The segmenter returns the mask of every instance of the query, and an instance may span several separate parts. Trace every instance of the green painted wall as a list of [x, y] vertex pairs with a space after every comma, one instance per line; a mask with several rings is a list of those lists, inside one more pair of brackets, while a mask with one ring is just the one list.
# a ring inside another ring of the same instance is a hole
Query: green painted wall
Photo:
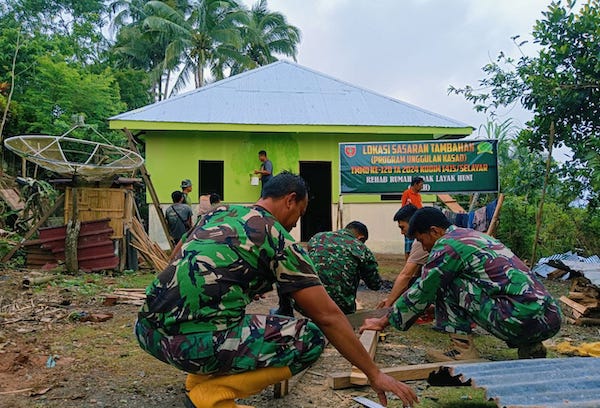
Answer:
[[[224, 161], [224, 200], [229, 203], [243, 203], [254, 202], [259, 196], [261, 186], [252, 186], [250, 182], [251, 173], [260, 166], [258, 150], [266, 150], [269, 158], [273, 163], [275, 175], [283, 170], [289, 170], [295, 173], [299, 172], [299, 161], [330, 161], [332, 165], [332, 197], [334, 202], [338, 202], [339, 188], [339, 168], [338, 143], [345, 142], [433, 140], [434, 134], [413, 134], [409, 135], [381, 134], [283, 133], [264, 133], [205, 131], [147, 131], [143, 137], [146, 144], [146, 165], [161, 203], [169, 203], [171, 191], [179, 189], [181, 180], [187, 178], [191, 179], [194, 187], [191, 197], [195, 204], [198, 200], [198, 168], [200, 160]], [[344, 203], [380, 202], [380, 195], [348, 195], [344, 197]], [[428, 202], [428, 196], [424, 196], [424, 200]]]

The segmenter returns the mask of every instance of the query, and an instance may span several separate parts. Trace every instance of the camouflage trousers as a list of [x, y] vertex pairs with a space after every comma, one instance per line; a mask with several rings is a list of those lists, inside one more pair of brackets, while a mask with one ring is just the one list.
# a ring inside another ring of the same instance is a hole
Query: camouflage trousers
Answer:
[[435, 306], [436, 329], [450, 333], [471, 334], [471, 323], [475, 323], [496, 337], [506, 342], [510, 348], [540, 342], [553, 336], [560, 330], [561, 320], [561, 314], [559, 306], [552, 297], [542, 298], [535, 302], [529, 302], [519, 303], [518, 297], [498, 296], [491, 297], [475, 285], [466, 284], [462, 285], [453, 285], [446, 290], [441, 290], [438, 294]]
[[135, 334], [142, 349], [162, 361], [186, 372], [198, 374], [232, 374], [254, 370], [258, 368], [288, 366], [294, 375], [308, 367], [318, 359], [325, 346], [325, 339], [319, 328], [309, 320], [270, 315], [246, 315], [238, 326], [222, 331], [167, 335], [161, 330], [153, 328], [143, 319], [138, 319], [135, 328]]

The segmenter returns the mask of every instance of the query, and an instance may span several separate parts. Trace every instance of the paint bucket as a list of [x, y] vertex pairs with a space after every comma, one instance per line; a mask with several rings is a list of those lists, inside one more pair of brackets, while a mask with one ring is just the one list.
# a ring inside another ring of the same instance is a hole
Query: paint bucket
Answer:
[[250, 184], [254, 186], [260, 185], [259, 184], [259, 177], [255, 175], [252, 175], [250, 180]]

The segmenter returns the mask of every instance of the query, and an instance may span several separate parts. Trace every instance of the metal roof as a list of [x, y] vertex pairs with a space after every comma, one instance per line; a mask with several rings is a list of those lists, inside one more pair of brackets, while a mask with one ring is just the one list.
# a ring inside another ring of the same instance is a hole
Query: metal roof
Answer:
[[[595, 285], [600, 286], [600, 258], [597, 254], [586, 258], [570, 251], [563, 254], [556, 254], [540, 259], [536, 265], [532, 269], [532, 271], [543, 277], [547, 277], [549, 273], [557, 269], [572, 270], [580, 272]], [[565, 280], [571, 277], [571, 274], [566, 274], [561, 278]]]
[[471, 126], [401, 101], [366, 90], [288, 61], [277, 62], [242, 73], [177, 96], [109, 118], [108, 120], [220, 124], [302, 125], [322, 125], [424, 127], [463, 128]]
[[463, 382], [470, 380], [473, 387], [484, 388], [487, 397], [496, 401], [498, 407], [562, 407], [566, 408], [585, 407], [600, 407], [600, 359], [588, 357], [574, 357], [572, 358], [540, 359], [516, 360], [484, 363], [447, 365], [452, 376], [457, 376]]

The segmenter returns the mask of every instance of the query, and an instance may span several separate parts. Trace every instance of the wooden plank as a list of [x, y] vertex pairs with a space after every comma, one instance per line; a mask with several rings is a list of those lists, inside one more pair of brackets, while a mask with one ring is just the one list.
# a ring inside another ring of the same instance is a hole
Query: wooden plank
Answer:
[[587, 315], [589, 312], [589, 308], [574, 301], [570, 299], [563, 295], [558, 299], [567, 306], [571, 308], [579, 313], [583, 316]]
[[[142, 164], [139, 169], [147, 189], [150, 194], [156, 212], [171, 250], [175, 247], [176, 244], [170, 234], [165, 216], [160, 206], [160, 202], [151, 180], [150, 175], [147, 171], [145, 164]], [[127, 136], [130, 149], [139, 154], [133, 135], [129, 129], [125, 128], [123, 130]]]
[[13, 211], [20, 211], [24, 209], [25, 205], [16, 189], [12, 188], [6, 189], [0, 189], [0, 197], [10, 206]]
[[487, 235], [494, 236], [496, 231], [497, 226], [499, 219], [500, 211], [502, 207], [504, 199], [504, 194], [500, 193], [498, 197], [496, 206], [491, 220], [487, 231]]
[[438, 198], [452, 211], [456, 213], [466, 213], [466, 212], [454, 198], [448, 194], [437, 194]]
[[[483, 359], [471, 360], [445, 362], [441, 362], [402, 366], [390, 367], [381, 369], [382, 372], [389, 375], [399, 381], [422, 380], [427, 379], [430, 373], [434, 372], [441, 367], [451, 365], [473, 363], [478, 363], [488, 361]], [[335, 373], [327, 379], [331, 389], [341, 389], [359, 385], [367, 385], [368, 383], [366, 376], [363, 373], [361, 378], [359, 375], [351, 376], [346, 373]]]
[[582, 317], [577, 319], [576, 319], [575, 323], [576, 325], [585, 326], [596, 326], [600, 325], [600, 318]]
[[15, 246], [2, 258], [2, 263], [6, 262], [11, 259], [11, 258], [35, 232], [39, 229], [56, 210], [63, 204], [65, 198], [65, 194], [61, 194], [57, 199], [53, 207], [45, 214], [42, 217], [25, 235], [19, 243]]
[[281, 382], [273, 384], [273, 397], [277, 399], [277, 398], [281, 398], [289, 394], [289, 390], [291, 387], [296, 385], [308, 370], [308, 368], [289, 379], [281, 381]]
[[366, 330], [361, 334], [360, 341], [361, 343], [372, 359], [374, 359], [376, 352], [377, 345], [379, 336], [379, 332], [372, 330]]
[[273, 394], [274, 398], [281, 398], [289, 394], [289, 382], [287, 379], [275, 384], [274, 385]]
[[[368, 353], [372, 360], [374, 359], [378, 342], [379, 336], [379, 332], [372, 330], [364, 330], [360, 337], [360, 341], [363, 346]], [[354, 373], [364, 375], [360, 369], [354, 366], [353, 366], [351, 370], [351, 377]]]

